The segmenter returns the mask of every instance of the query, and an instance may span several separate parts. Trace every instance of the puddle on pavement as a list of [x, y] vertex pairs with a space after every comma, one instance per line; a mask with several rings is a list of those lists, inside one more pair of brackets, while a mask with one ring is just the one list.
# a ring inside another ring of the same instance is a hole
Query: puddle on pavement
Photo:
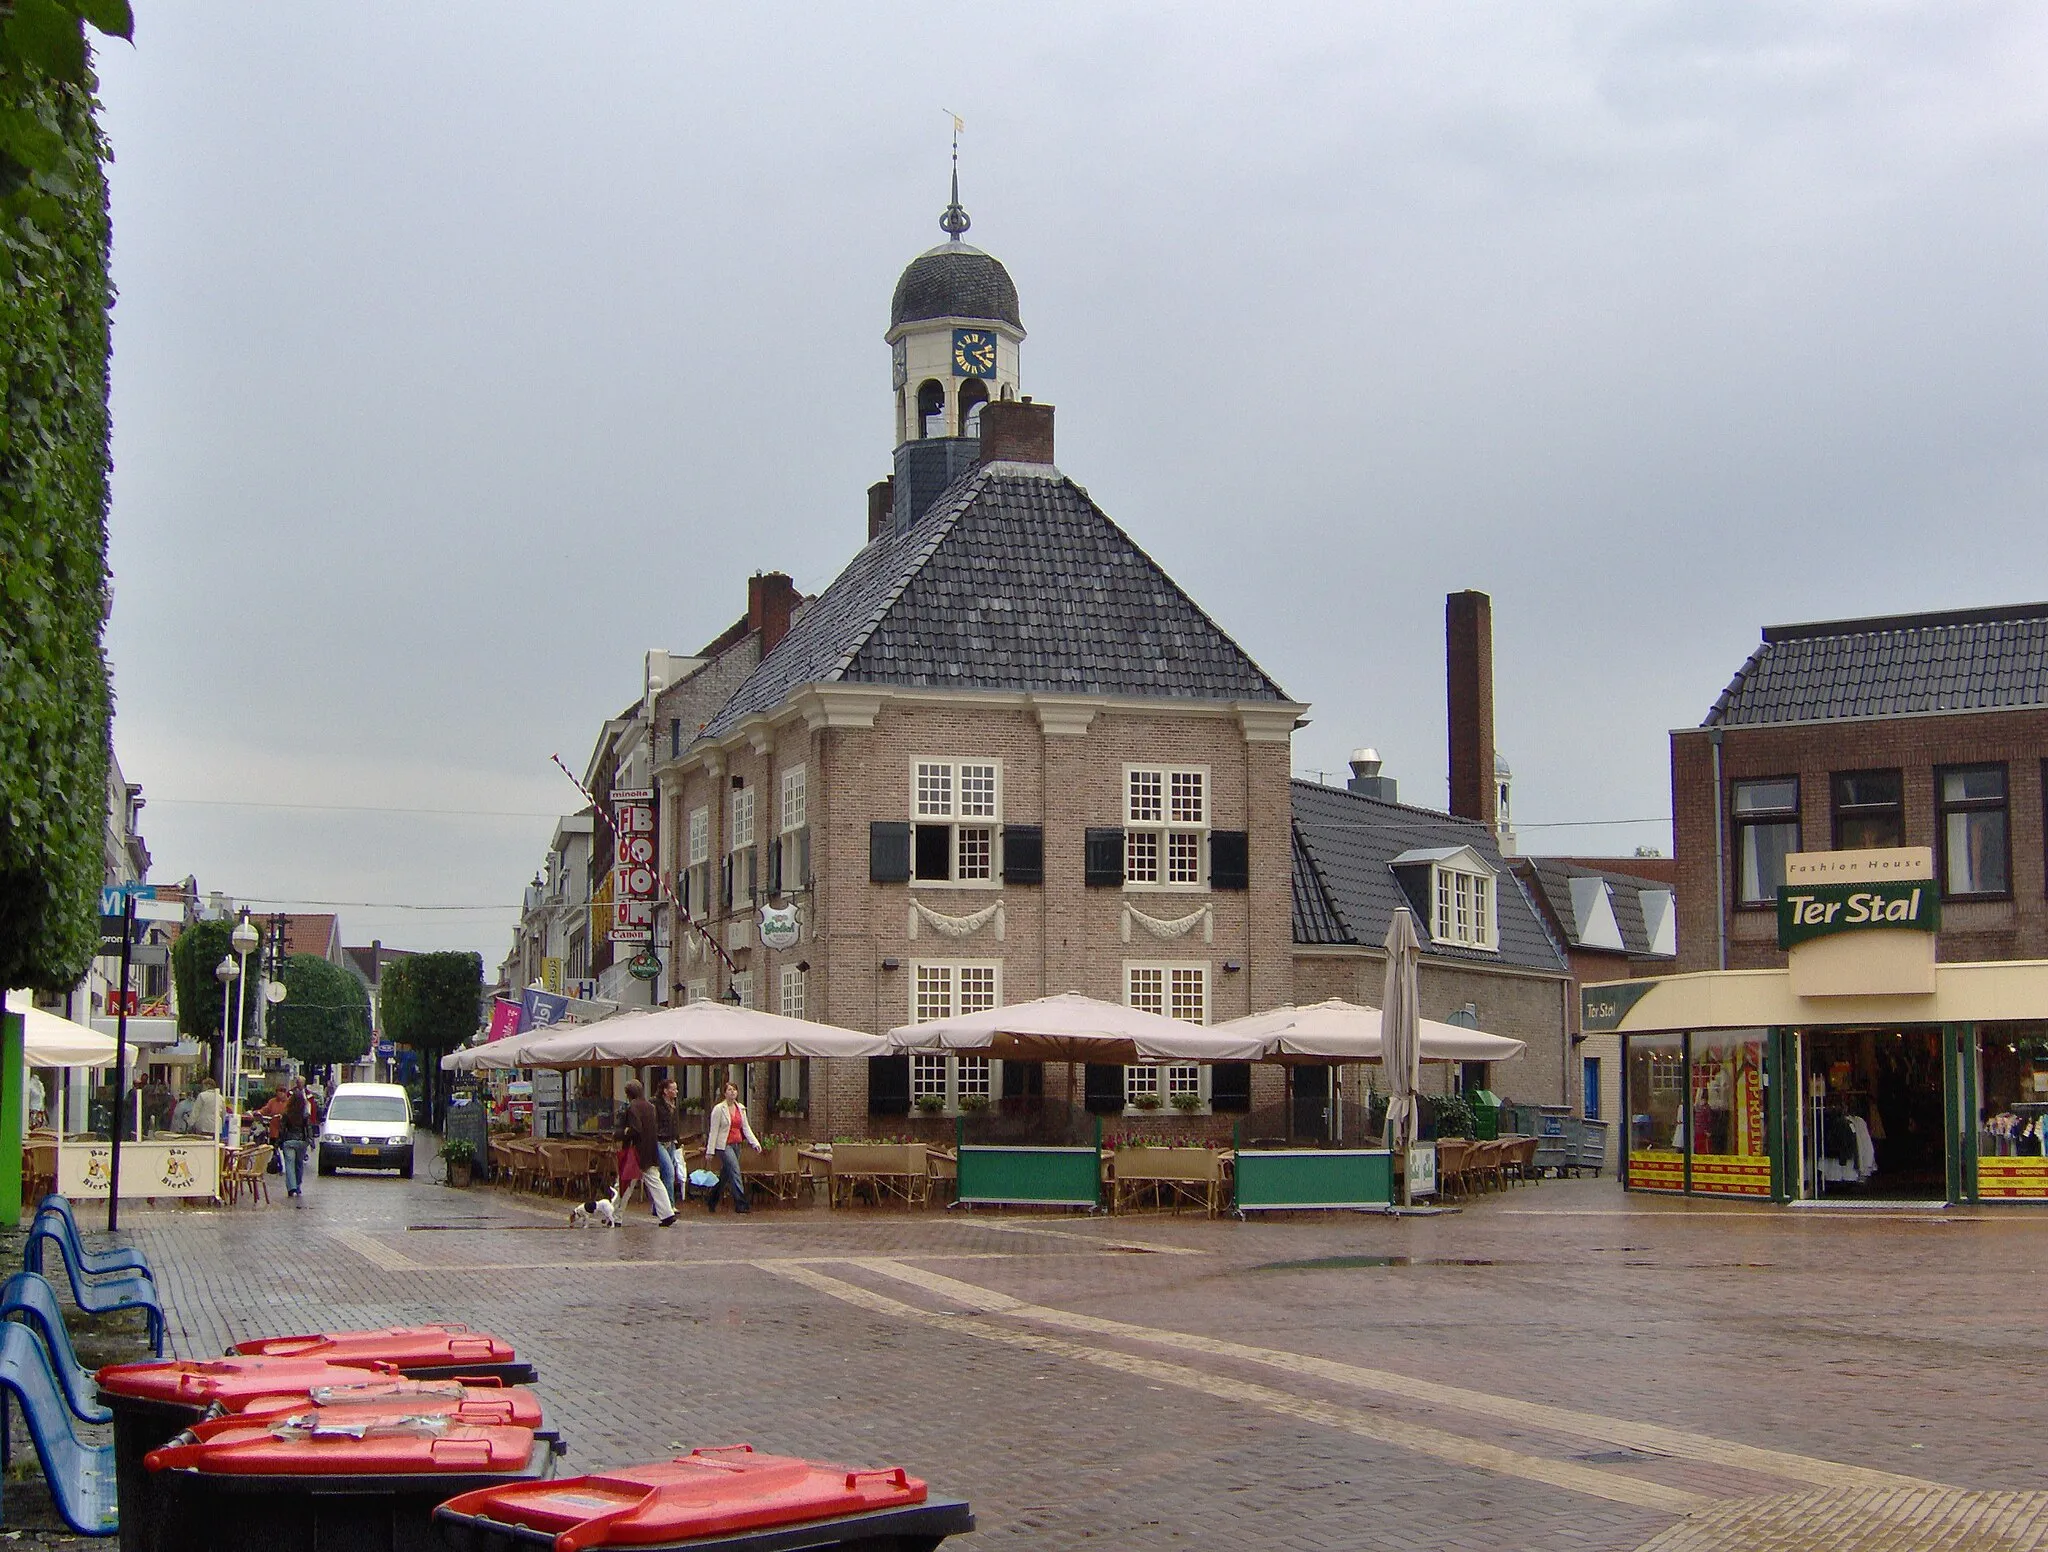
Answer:
[[1494, 1260], [1477, 1258], [1386, 1256], [1359, 1255], [1276, 1262], [1253, 1266], [1252, 1271], [1363, 1269], [1397, 1267], [1490, 1267], [1497, 1264]]

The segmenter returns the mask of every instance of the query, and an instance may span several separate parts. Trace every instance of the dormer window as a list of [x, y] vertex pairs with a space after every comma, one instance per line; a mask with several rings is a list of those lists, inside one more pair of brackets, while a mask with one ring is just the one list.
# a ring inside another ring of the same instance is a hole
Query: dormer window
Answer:
[[1427, 918], [1430, 936], [1434, 943], [1492, 952], [1498, 949], [1496, 883], [1493, 867], [1469, 845], [1406, 852], [1394, 859], [1391, 865], [1410, 899]]

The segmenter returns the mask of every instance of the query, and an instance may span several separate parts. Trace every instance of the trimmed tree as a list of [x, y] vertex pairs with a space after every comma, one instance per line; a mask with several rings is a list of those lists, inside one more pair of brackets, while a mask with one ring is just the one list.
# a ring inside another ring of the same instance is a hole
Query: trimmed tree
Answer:
[[[172, 946], [171, 963], [179, 1034], [206, 1042], [212, 1054], [208, 1067], [218, 1079], [224, 1072], [219, 1059], [224, 1023], [231, 1031], [237, 988], [230, 986], [225, 997], [215, 972], [222, 958], [235, 959], [230, 939], [234, 924], [223, 921], [203, 921], [186, 928]], [[256, 1018], [254, 987], [240, 994], [244, 1039], [253, 1034]], [[259, 958], [253, 953], [243, 964], [245, 975]]]
[[268, 1039], [310, 1070], [360, 1060], [368, 1050], [371, 1034], [367, 989], [352, 974], [315, 954], [291, 954], [285, 959], [280, 976], [288, 995], [268, 1011]]
[[479, 1029], [483, 1014], [483, 968], [481, 955], [473, 952], [445, 951], [410, 956], [384, 967], [379, 994], [380, 1023], [387, 1039], [411, 1048], [420, 1060], [423, 1106], [429, 1127], [439, 1127], [445, 1081], [438, 1062], [442, 1055], [468, 1041]]
[[125, 37], [133, 27], [125, 0], [14, 0], [0, 6], [0, 342], [0, 664], [0, 985], [58, 991], [77, 982], [97, 951], [97, 892], [102, 879], [111, 700], [101, 638], [107, 603], [109, 223], [85, 21]]

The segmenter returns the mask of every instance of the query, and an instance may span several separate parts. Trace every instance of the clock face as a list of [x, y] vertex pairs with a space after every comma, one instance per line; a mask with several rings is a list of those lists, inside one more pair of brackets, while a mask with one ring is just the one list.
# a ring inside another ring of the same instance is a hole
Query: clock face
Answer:
[[968, 328], [956, 328], [953, 333], [953, 376], [992, 379], [996, 374], [997, 339], [992, 331]]
[[899, 390], [903, 388], [907, 381], [907, 342], [899, 338], [894, 344], [892, 352], [892, 387]]

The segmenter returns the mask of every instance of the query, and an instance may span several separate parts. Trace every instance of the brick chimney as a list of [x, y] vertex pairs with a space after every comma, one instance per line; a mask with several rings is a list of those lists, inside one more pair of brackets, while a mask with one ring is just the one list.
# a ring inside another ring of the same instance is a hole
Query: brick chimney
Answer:
[[1485, 823], [1490, 832], [1496, 828], [1495, 751], [1490, 597], [1482, 592], [1466, 591], [1448, 595], [1446, 605], [1446, 646], [1450, 813]]
[[868, 487], [868, 511], [867, 536], [869, 541], [875, 539], [889, 524], [894, 507], [895, 481], [893, 475]]
[[748, 631], [761, 634], [761, 652], [764, 659], [788, 632], [794, 611], [801, 599], [789, 576], [779, 572], [753, 574], [749, 579]]
[[983, 408], [980, 419], [980, 462], [1006, 461], [1050, 465], [1054, 463], [1054, 408], [1025, 398], [1017, 401], [992, 401]]

